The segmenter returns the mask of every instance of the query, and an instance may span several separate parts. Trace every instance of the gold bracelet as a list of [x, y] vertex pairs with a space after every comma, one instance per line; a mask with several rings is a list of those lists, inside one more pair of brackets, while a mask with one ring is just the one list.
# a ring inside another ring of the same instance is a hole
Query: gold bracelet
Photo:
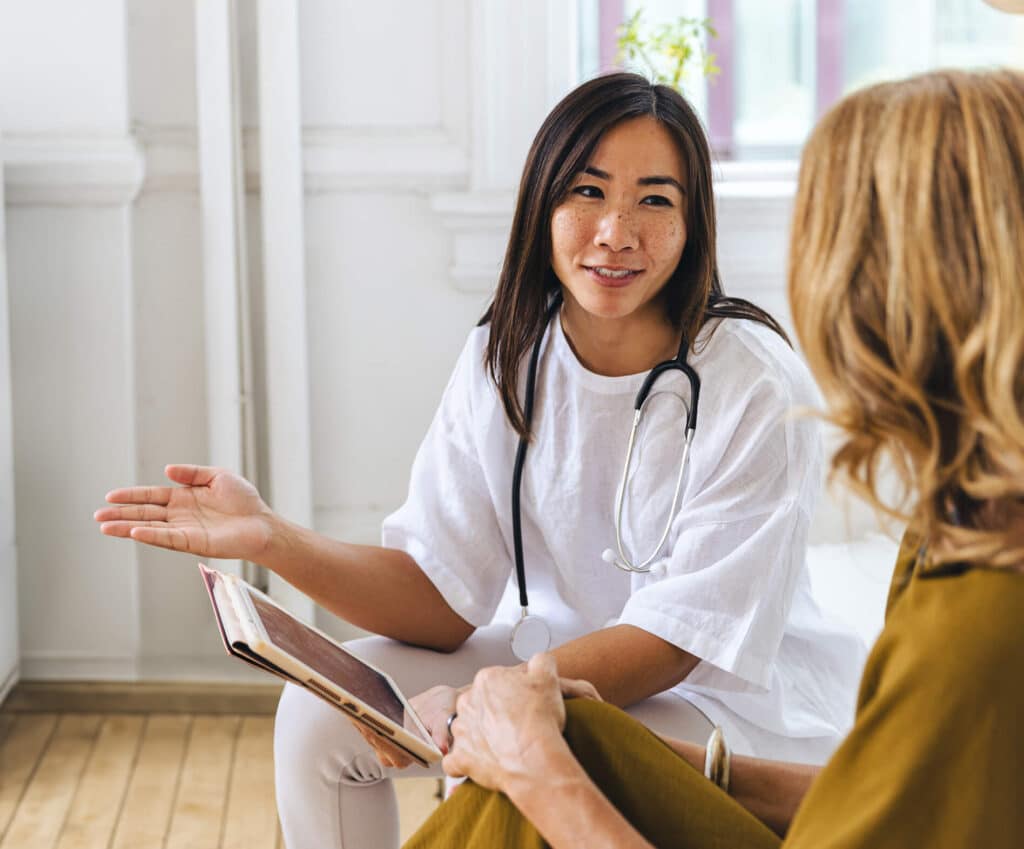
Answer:
[[727, 794], [729, 789], [731, 758], [731, 752], [726, 743], [721, 727], [715, 726], [708, 740], [706, 747], [704, 775]]

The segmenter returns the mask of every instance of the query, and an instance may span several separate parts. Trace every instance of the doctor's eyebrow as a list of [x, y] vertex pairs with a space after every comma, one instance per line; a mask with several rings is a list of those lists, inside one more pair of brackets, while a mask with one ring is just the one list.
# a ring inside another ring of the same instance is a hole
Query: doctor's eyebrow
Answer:
[[[674, 177], [662, 175], [654, 175], [641, 178], [637, 181], [638, 185], [644, 186], [659, 185], [669, 185], [673, 186], [683, 195], [687, 194], [685, 187], [677, 180]], [[582, 172], [603, 180], [611, 180], [612, 176], [609, 173], [591, 166], [586, 166]]]

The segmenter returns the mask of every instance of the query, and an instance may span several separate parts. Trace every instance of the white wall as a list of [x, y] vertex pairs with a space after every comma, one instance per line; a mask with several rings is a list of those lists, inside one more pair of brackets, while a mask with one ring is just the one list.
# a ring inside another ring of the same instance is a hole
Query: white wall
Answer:
[[[205, 460], [208, 452], [202, 271], [196, 143], [195, 41], [192, 5], [178, 0], [96, 0], [83, 12], [73, 0], [28, 3], [0, 0], [0, 127], [9, 135], [6, 163], [21, 660], [24, 677], [232, 677], [243, 673], [221, 656], [207, 603], [190, 558], [100, 537], [90, 517], [105, 492], [118, 484], [159, 481], [164, 462]], [[314, 523], [319, 530], [355, 541], [376, 542], [380, 519], [403, 500], [411, 460], [467, 331], [482, 311], [500, 262], [518, 175], [530, 138], [551, 105], [575, 83], [575, 2], [538, 0], [380, 0], [373, 4], [302, 0], [300, 10], [306, 269]], [[729, 288], [779, 309], [792, 172], [753, 175], [734, 169], [722, 178], [722, 262]], [[264, 466], [267, 458], [260, 272], [259, 139], [255, 4], [240, 4], [242, 93], [249, 199], [246, 210], [252, 278], [257, 407]], [[339, 634], [350, 632], [321, 611], [317, 621]]]
[[0, 125], [4, 130], [15, 482], [22, 672], [25, 678], [54, 664], [73, 664], [83, 676], [121, 676], [128, 672], [137, 647], [137, 622], [135, 554], [129, 547], [114, 551], [96, 536], [86, 505], [107, 487], [112, 476], [134, 475], [134, 420], [131, 358], [126, 343], [131, 334], [130, 217], [127, 204], [141, 169], [129, 134], [122, 4], [108, 0], [84, 6], [54, 1], [34, 4], [3, 3], [0, 19]]
[[[9, 332], [6, 263], [6, 242], [4, 222], [3, 187], [3, 162], [0, 154], [0, 703], [17, 678], [19, 667], [17, 583], [17, 561], [15, 539], [14, 459], [12, 439]], [[0, 134], [0, 152], [3, 146], [3, 138]]]

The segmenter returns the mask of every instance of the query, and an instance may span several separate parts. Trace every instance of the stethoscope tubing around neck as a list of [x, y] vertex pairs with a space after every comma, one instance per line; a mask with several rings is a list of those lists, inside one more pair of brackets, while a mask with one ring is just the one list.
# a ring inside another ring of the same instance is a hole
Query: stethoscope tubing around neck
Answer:
[[535, 389], [540, 353], [548, 329], [562, 302], [561, 294], [557, 293], [553, 299], [547, 310], [545, 322], [532, 349], [527, 376], [523, 411], [524, 415], [525, 435], [521, 435], [517, 449], [513, 472], [512, 491], [512, 514], [514, 555], [520, 604], [525, 616], [528, 606], [523, 549], [521, 519], [521, 490], [522, 476], [532, 423]]
[[[656, 365], [647, 375], [637, 394], [634, 405], [634, 415], [621, 482], [617, 496], [615, 530], [618, 556], [608, 548], [602, 558], [629, 573], [648, 573], [667, 539], [678, 504], [699, 410], [700, 379], [695, 370], [687, 362], [689, 340], [684, 337], [675, 358]], [[653, 553], [636, 565], [626, 553], [622, 537], [622, 513], [631, 460], [642, 411], [658, 378], [666, 372], [672, 370], [683, 371], [690, 384], [690, 402], [688, 406], [684, 444], [672, 502], [664, 530]], [[532, 424], [534, 401], [541, 348], [550, 326], [562, 303], [560, 292], [552, 300], [548, 308], [545, 323], [532, 347], [526, 382], [523, 412], [526, 434], [520, 437], [514, 464], [511, 499], [514, 555], [519, 598], [523, 620], [530, 619], [523, 549], [521, 513], [521, 495], [522, 477]]]

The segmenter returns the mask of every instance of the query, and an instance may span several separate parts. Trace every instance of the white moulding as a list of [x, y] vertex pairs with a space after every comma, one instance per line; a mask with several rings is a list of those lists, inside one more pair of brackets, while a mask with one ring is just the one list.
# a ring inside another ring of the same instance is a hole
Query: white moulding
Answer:
[[493, 291], [501, 266], [508, 238], [515, 201], [512, 192], [476, 193], [436, 194], [431, 199], [431, 207], [438, 215], [442, 226], [450, 232], [452, 237], [452, 263], [449, 268], [450, 281], [457, 290], [469, 293], [485, 293]]
[[469, 173], [469, 162], [466, 150], [441, 129], [396, 127], [355, 129], [307, 128], [303, 134], [304, 177], [307, 194], [325, 193], [357, 189], [378, 190], [436, 191], [464, 187]]
[[197, 194], [199, 190], [199, 172], [197, 131], [195, 127], [138, 127], [137, 136], [144, 153], [146, 169], [142, 192], [176, 192]]
[[87, 137], [56, 135], [4, 135], [3, 151], [6, 202], [11, 205], [56, 206], [104, 206], [129, 204], [137, 197], [145, 176], [145, 157], [136, 139], [131, 136]]
[[[470, 166], [466, 150], [442, 130], [427, 128], [390, 128], [374, 127], [354, 129], [313, 127], [304, 129], [302, 136], [303, 181], [306, 195], [356, 191], [393, 192], [397, 191], [435, 192], [465, 187]], [[198, 164], [196, 131], [194, 127], [168, 127], [139, 127], [138, 134], [147, 164], [143, 191], [198, 191]], [[259, 192], [261, 188], [259, 153], [261, 133], [253, 127], [243, 130], [245, 185], [247, 192]]]

